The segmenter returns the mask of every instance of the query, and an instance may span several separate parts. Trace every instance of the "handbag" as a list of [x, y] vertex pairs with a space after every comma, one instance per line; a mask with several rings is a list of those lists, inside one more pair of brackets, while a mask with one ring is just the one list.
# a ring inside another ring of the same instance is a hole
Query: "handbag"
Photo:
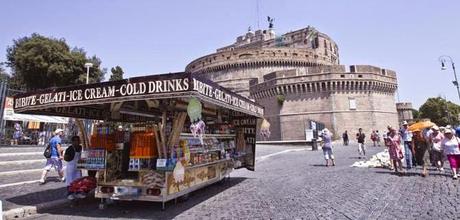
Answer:
[[44, 151], [43, 156], [44, 154], [44, 157], [48, 159], [49, 158], [51, 158], [51, 148], [50, 144], [48, 144]]

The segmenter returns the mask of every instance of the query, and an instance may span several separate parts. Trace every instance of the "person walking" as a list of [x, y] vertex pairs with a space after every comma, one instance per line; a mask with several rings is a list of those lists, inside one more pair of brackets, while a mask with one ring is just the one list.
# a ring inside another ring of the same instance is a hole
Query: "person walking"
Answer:
[[375, 130], [373, 130], [371, 134], [371, 139], [373, 143], [373, 147], [376, 147], [377, 145], [376, 146], [377, 142], [377, 136]]
[[437, 170], [442, 172], [444, 169], [443, 170], [444, 162], [444, 155], [441, 143], [444, 138], [444, 135], [439, 131], [439, 127], [435, 125], [431, 128], [432, 132], [429, 137], [429, 141], [431, 144], [432, 153], [431, 153], [434, 165], [437, 167]]
[[65, 180], [64, 179], [62, 163], [63, 156], [62, 153], [61, 139], [63, 135], [63, 130], [61, 129], [56, 129], [55, 131], [55, 135], [54, 137], [50, 139], [49, 144], [51, 153], [51, 157], [47, 159], [45, 167], [43, 169], [42, 175], [40, 180], [40, 184], [44, 184], [46, 181], [46, 176], [53, 166], [54, 168], [58, 173], [61, 181]]
[[402, 127], [399, 132], [404, 145], [404, 156], [406, 164], [406, 168], [408, 169], [412, 169], [413, 162], [412, 161], [414, 151], [412, 145], [412, 135], [413, 135], [411, 131], [410, 132], [408, 128], [408, 124], [405, 120], [404, 122], [403, 120]]
[[358, 151], [360, 160], [362, 157], [360, 156], [366, 157], [366, 151], [364, 143], [365, 143], [365, 135], [362, 131], [362, 128], [359, 128], [358, 133], [356, 135], [357, 140], [358, 144]]
[[396, 131], [397, 130], [389, 126], [388, 129], [389, 131], [387, 136], [385, 140], [385, 144], [388, 148], [389, 156], [396, 174], [401, 174], [403, 173], [402, 162], [403, 161], [401, 161], [404, 157], [400, 143], [400, 137]]
[[378, 130], [376, 130], [377, 145], [380, 147], [381, 146], [380, 141], [381, 143], [381, 138]]
[[345, 132], [342, 134], [343, 142], [344, 145], [347, 146], [349, 142], [349, 139], [348, 134], [346, 129]]
[[81, 158], [82, 147], [80, 144], [80, 140], [79, 136], [74, 136], [71, 138], [72, 144], [66, 150], [64, 154], [64, 159], [67, 163], [66, 162], [65, 178], [65, 182], [67, 187], [68, 193], [68, 198], [70, 199], [74, 199], [74, 195], [69, 191], [69, 188], [72, 182], [82, 176], [81, 170], [78, 170], [77, 167], [78, 160]]
[[[335, 164], [333, 152], [332, 139], [332, 133], [326, 128], [324, 128], [321, 135], [324, 143], [322, 148], [324, 156], [326, 162], [326, 166], [328, 166], [333, 165], [331, 166], [335, 166]], [[329, 161], [332, 163], [329, 165]]]
[[444, 154], [446, 154], [452, 171], [453, 177], [452, 175], [453, 180], [458, 178], [458, 169], [460, 165], [460, 152], [459, 145], [460, 143], [459, 138], [454, 135], [452, 129], [447, 129], [446, 127], [444, 134], [444, 138], [441, 143], [441, 146], [444, 151]]
[[423, 134], [425, 132], [421, 131], [414, 131], [413, 134], [412, 141], [412, 145], [415, 152], [415, 156], [417, 164], [423, 167], [422, 174], [420, 174], [424, 177], [428, 176], [427, 167], [428, 167], [430, 163], [429, 156], [429, 149], [428, 144]]

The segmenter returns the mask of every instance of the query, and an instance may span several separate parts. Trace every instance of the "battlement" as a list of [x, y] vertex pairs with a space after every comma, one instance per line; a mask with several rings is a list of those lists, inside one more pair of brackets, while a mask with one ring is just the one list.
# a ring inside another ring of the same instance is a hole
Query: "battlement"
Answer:
[[399, 110], [409, 110], [413, 109], [412, 104], [413, 103], [407, 102], [398, 102], [400, 103], [396, 103], [396, 108]]
[[318, 66], [298, 68], [289, 70], [274, 71], [274, 72], [267, 74], [263, 76], [263, 80], [267, 81], [278, 78], [285, 78], [290, 77], [310, 75], [314, 74], [331, 73], [341, 73], [345, 74], [341, 78], [350, 78], [356, 77], [354, 73], [358, 73], [358, 77], [360, 77], [360, 73], [366, 73], [385, 76], [387, 78], [396, 78], [396, 73], [392, 70], [384, 69], [373, 66], [367, 65], [352, 65], [347, 67], [351, 70], [347, 72], [345, 65], [328, 65], [324, 66]]
[[256, 97], [263, 95], [267, 95], [266, 91], [278, 91], [270, 94], [276, 94], [286, 92], [292, 93], [299, 92], [321, 92], [325, 91], [332, 92], [367, 92], [369, 91], [387, 93], [391, 94], [395, 92], [397, 87], [397, 79], [390, 74], [393, 71], [372, 66], [357, 66], [354, 72], [347, 72], [345, 65], [337, 65], [333, 66], [323, 66], [300, 68], [288, 70], [276, 71], [263, 76], [263, 82], [256, 79], [249, 80], [250, 92], [251, 96]]
[[261, 48], [259, 49], [247, 49], [235, 51], [227, 51], [219, 52], [198, 58], [186, 66], [186, 71], [194, 73], [205, 73], [238, 68], [255, 68], [271, 66], [307, 67], [323, 65], [339, 64], [338, 56], [321, 54], [312, 49], [290, 48]]

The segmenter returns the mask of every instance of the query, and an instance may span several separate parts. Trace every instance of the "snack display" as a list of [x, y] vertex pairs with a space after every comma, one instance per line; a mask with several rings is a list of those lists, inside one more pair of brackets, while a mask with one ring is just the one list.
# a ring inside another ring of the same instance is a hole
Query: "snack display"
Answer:
[[78, 162], [77, 164], [77, 168], [81, 169], [96, 170], [105, 169], [105, 149], [89, 149], [87, 150], [82, 152], [82, 154], [81, 158]]

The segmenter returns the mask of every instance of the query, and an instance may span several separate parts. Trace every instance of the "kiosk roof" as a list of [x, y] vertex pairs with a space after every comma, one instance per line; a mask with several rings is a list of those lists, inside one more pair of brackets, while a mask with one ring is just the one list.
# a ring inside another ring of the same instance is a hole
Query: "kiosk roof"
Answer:
[[14, 110], [18, 113], [32, 114], [55, 115], [80, 118], [88, 118], [105, 120], [104, 116], [107, 110], [93, 107], [103, 104], [117, 103], [127, 101], [162, 99], [189, 97], [197, 97], [203, 101], [240, 112], [258, 117], [263, 117], [264, 109], [259, 105], [254, 102], [227, 89], [209, 80], [190, 73], [181, 72], [179, 73], [174, 73], [135, 77], [117, 81], [62, 87], [52, 88], [20, 94], [14, 97]]

